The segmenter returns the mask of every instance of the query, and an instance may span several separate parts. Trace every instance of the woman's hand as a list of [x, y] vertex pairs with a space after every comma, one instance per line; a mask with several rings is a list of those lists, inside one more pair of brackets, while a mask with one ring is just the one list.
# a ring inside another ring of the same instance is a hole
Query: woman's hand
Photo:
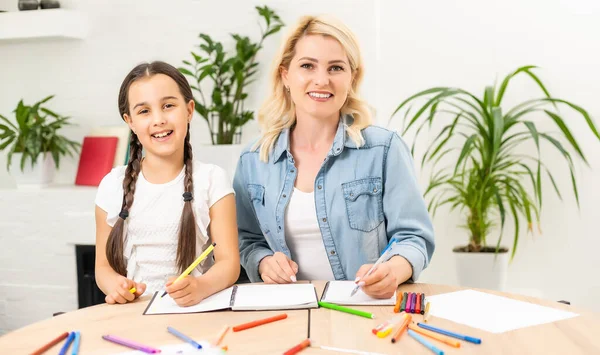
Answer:
[[363, 278], [373, 264], [366, 264], [361, 266], [356, 275], [358, 281], [358, 285], [362, 287], [363, 292], [371, 297], [384, 299], [392, 297], [400, 284], [404, 282], [410, 278], [412, 274], [412, 267], [407, 260], [400, 256], [394, 256], [389, 260], [380, 264], [370, 275]]
[[[142, 283], [137, 283], [121, 275], [117, 276], [117, 282], [116, 286], [113, 291], [106, 295], [105, 299], [106, 303], [111, 304], [117, 304], [115, 303], [124, 304], [130, 302], [141, 296], [144, 292], [146, 288], [146, 284]], [[131, 294], [130, 290], [135, 287], [136, 291]]]
[[268, 284], [283, 284], [297, 281], [296, 276], [298, 269], [298, 265], [284, 254], [280, 252], [276, 252], [274, 255], [265, 257], [260, 261], [259, 268], [259, 273], [263, 281]]

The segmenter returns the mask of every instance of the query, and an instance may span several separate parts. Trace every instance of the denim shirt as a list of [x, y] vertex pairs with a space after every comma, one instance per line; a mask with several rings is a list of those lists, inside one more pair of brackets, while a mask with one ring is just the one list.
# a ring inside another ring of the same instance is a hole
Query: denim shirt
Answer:
[[[416, 280], [423, 269], [427, 267], [434, 251], [434, 238], [432, 224], [415, 176], [412, 157], [406, 145], [396, 133], [377, 126], [370, 126], [361, 131], [366, 143], [360, 149], [348, 137], [345, 124], [340, 120], [334, 141], [315, 179], [314, 194], [318, 223], [329, 262], [336, 280], [353, 280], [357, 271], [363, 264], [374, 263], [392, 238], [396, 238], [387, 255], [391, 258], [396, 255], [404, 257], [412, 266], [412, 281]], [[258, 267], [261, 259], [280, 251], [291, 258], [291, 254], [286, 242], [284, 223], [284, 214], [294, 187], [297, 172], [289, 146], [289, 129], [285, 129], [280, 134], [267, 163], [260, 161], [258, 150], [252, 152], [250, 144], [241, 154], [234, 177], [241, 263], [252, 282], [262, 282]]]

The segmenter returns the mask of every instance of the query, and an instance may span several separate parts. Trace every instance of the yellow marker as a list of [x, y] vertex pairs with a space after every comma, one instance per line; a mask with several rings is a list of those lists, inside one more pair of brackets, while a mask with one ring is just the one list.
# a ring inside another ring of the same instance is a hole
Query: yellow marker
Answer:
[[425, 307], [424, 316], [424, 322], [427, 322], [429, 314], [430, 304], [430, 302], [427, 302]]
[[135, 287], [132, 288], [128, 291], [132, 294], [133, 294], [137, 291]]
[[[212, 243], [191, 265], [172, 283], [175, 283], [186, 277], [210, 254], [216, 245], [216, 243]], [[168, 293], [165, 291], [161, 297], [162, 298]]]
[[380, 331], [377, 332], [377, 337], [382, 338], [383, 338], [389, 335], [391, 332], [393, 328], [393, 325], [388, 325], [384, 330]]

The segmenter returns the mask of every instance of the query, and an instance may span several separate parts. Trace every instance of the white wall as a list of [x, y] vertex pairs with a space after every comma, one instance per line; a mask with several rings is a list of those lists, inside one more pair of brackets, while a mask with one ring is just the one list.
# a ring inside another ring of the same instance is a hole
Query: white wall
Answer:
[[[291, 2], [283, 0], [255, 1], [240, 0], [234, 1], [119, 1], [61, 1], [62, 6], [82, 10], [89, 17], [90, 34], [82, 41], [72, 40], [32, 41], [20, 43], [0, 43], [0, 114], [10, 117], [13, 109], [22, 97], [29, 104], [51, 94], [56, 94], [50, 105], [56, 112], [72, 117], [79, 126], [64, 131], [68, 137], [80, 141], [93, 125], [124, 125], [118, 114], [117, 95], [122, 80], [129, 70], [142, 61], [163, 60], [180, 67], [182, 59], [189, 59], [191, 50], [200, 43], [198, 33], [207, 33], [231, 46], [233, 42], [227, 34], [236, 32], [259, 39], [258, 17], [254, 7], [267, 5], [275, 10], [286, 24], [293, 25], [302, 14], [333, 13], [354, 29], [363, 47], [370, 76], [365, 81], [364, 90], [367, 98], [376, 99], [377, 68], [375, 54], [375, 7], [372, 1], [330, 1], [304, 0]], [[93, 193], [80, 194], [79, 205], [75, 201], [50, 213], [46, 204], [33, 204], [31, 191], [23, 200], [21, 208], [14, 209], [12, 203], [19, 200], [14, 189], [14, 180], [5, 171], [5, 153], [0, 154], [0, 231], [0, 317], [0, 334], [7, 331], [50, 316], [53, 312], [77, 309], [75, 262], [72, 241], [94, 242], [93, 218], [83, 212], [76, 221], [71, 219], [73, 210], [89, 208], [93, 212]], [[252, 87], [247, 105], [250, 109], [257, 109], [267, 92], [267, 73], [285, 30], [267, 39], [257, 60], [261, 63], [257, 82]], [[201, 146], [210, 142], [206, 124], [199, 116], [191, 125], [195, 156], [202, 160], [215, 160], [222, 165], [229, 165], [230, 157], [209, 156], [210, 150]], [[26, 260], [33, 262], [38, 257], [47, 265], [55, 265], [56, 278], [49, 278], [36, 267], [16, 263], [9, 255], [29, 254]], [[55, 181], [60, 184], [73, 184], [79, 160], [65, 159]], [[32, 299], [24, 294], [53, 293], [55, 302], [46, 302], [31, 308]], [[242, 141], [247, 142], [256, 136], [258, 126], [252, 121], [244, 128]], [[71, 223], [78, 226], [79, 235], [71, 236], [62, 227]], [[47, 249], [48, 241], [56, 243], [55, 249]], [[48, 190], [42, 196], [54, 193]]]
[[[485, 85], [490, 85], [519, 66], [533, 64], [542, 67], [537, 71], [552, 95], [572, 101], [586, 108], [600, 125], [600, 103], [597, 98], [600, 88], [600, 43], [595, 36], [600, 30], [600, 4], [592, 0], [559, 1], [521, 0], [492, 1], [468, 0], [450, 2], [429, 0], [414, 2], [383, 1], [380, 13], [381, 49], [379, 98], [381, 118], [386, 120], [402, 100], [423, 89], [443, 85], [461, 87], [481, 95]], [[600, 280], [597, 276], [600, 264], [597, 254], [600, 244], [597, 222], [600, 218], [600, 210], [596, 207], [600, 199], [600, 142], [589, 133], [580, 117], [563, 110], [569, 125], [587, 155], [591, 168], [577, 164], [581, 208], [579, 212], [572, 194], [566, 165], [560, 155], [548, 148], [541, 151], [545, 162], [549, 165], [562, 189], [564, 201], [559, 201], [548, 180], [543, 186], [542, 235], [526, 236], [522, 233], [517, 254], [509, 270], [508, 289], [556, 300], [567, 299], [576, 305], [600, 311], [596, 298], [600, 292]], [[466, 232], [456, 227], [461, 219], [458, 213], [448, 214], [442, 210], [435, 219], [437, 248], [430, 266], [423, 274], [421, 281], [451, 284], [457, 282], [451, 250], [453, 246], [467, 243]], [[534, 87], [522, 80], [515, 80], [507, 104], [538, 95]], [[512, 225], [508, 225], [505, 244], [512, 245]], [[428, 174], [421, 173], [420, 182], [426, 187]], [[552, 124], [541, 124], [544, 129], [558, 131]]]
[[[355, 31], [361, 42], [367, 67], [364, 95], [376, 108], [378, 123], [384, 124], [396, 105], [404, 98], [418, 90], [439, 85], [459, 86], [476, 91], [518, 66], [533, 63], [542, 67], [540, 74], [553, 94], [573, 101], [588, 109], [593, 116], [600, 117], [600, 104], [594, 97], [600, 90], [599, 76], [600, 45], [594, 34], [600, 32], [600, 6], [593, 0], [574, 0], [570, 2], [533, 0], [504, 2], [467, 0], [450, 2], [440, 0], [415, 2], [386, 0], [340, 1], [258, 1], [234, 0], [213, 2], [185, 0], [177, 1], [101, 1], [61, 1], [61, 4], [82, 10], [89, 16], [90, 34], [82, 41], [38, 41], [23, 43], [0, 43], [0, 113], [8, 116], [20, 98], [32, 102], [50, 94], [56, 94], [51, 107], [60, 113], [72, 116], [80, 126], [64, 132], [74, 139], [81, 139], [91, 126], [121, 124], [116, 105], [118, 87], [125, 74], [138, 62], [159, 59], [178, 65], [198, 43], [197, 34], [203, 31], [225, 40], [229, 31], [258, 35], [254, 5], [267, 4], [277, 10], [286, 23], [291, 24], [303, 13], [331, 13], [341, 18]], [[561, 158], [551, 151], [543, 151], [564, 190], [565, 202], [557, 201], [547, 183], [544, 188], [545, 202], [542, 217], [543, 236], [522, 238], [518, 254], [510, 270], [509, 289], [555, 299], [567, 299], [580, 306], [600, 311], [595, 297], [600, 291], [600, 279], [593, 274], [600, 266], [594, 253], [600, 244], [594, 222], [600, 219], [600, 211], [593, 206], [600, 198], [600, 146], [574, 117], [569, 123], [588, 155], [592, 169], [579, 166], [577, 174], [580, 182], [581, 212], [576, 211]], [[455, 280], [451, 247], [466, 240], [464, 232], [456, 228], [460, 215], [441, 213], [435, 221], [437, 248], [430, 268], [423, 273], [422, 281], [454, 284]], [[261, 71], [260, 79], [253, 88], [248, 107], [257, 108], [266, 92], [266, 74], [282, 33], [269, 39], [260, 55]], [[0, 332], [46, 317], [57, 309], [47, 304], [25, 319], [2, 325]], [[26, 309], [27, 303], [4, 300], [0, 291], [0, 319], [7, 319], [6, 313]], [[206, 125], [199, 118], [193, 125], [195, 148], [209, 141]], [[77, 161], [64, 161], [57, 182], [71, 183], [75, 176]], [[7, 228], [2, 230], [2, 246], [13, 244], [20, 251], [25, 243]], [[5, 155], [0, 153], [0, 187], [9, 188], [15, 184], [4, 170]], [[508, 103], [532, 92], [530, 84], [520, 89], [520, 82], [516, 82]], [[251, 139], [257, 132], [256, 124], [250, 123], [244, 130], [243, 141]], [[0, 275], [6, 275], [14, 266], [0, 261]], [[0, 217], [9, 208], [0, 191]], [[72, 283], [73, 277], [70, 271], [57, 279]], [[424, 173], [419, 179], [424, 187], [428, 179]], [[49, 229], [48, 234], [59, 233], [56, 229]], [[0, 285], [8, 280], [1, 276]], [[32, 209], [32, 214], [45, 212]]]

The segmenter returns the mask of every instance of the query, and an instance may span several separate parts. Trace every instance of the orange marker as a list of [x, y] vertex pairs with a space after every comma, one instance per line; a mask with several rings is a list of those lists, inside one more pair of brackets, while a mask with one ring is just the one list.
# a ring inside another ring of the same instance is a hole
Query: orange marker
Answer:
[[284, 313], [279, 315], [267, 318], [254, 321], [236, 326], [232, 327], [233, 332], [243, 331], [244, 330], [269, 323], [287, 318], [287, 314]]
[[296, 354], [306, 348], [310, 346], [310, 339], [307, 339], [290, 349], [285, 352], [284, 355], [292, 355]]
[[412, 324], [408, 324], [408, 328], [416, 332], [426, 336], [444, 343], [451, 346], [458, 348], [460, 347], [460, 342], [457, 341], [451, 338], [431, 331], [424, 329]]
[[70, 332], [65, 332], [57, 337], [31, 354], [32, 355], [38, 355], [42, 354], [60, 342], [64, 339], [68, 337], [69, 333]]
[[221, 332], [218, 337], [216, 343], [215, 341], [215, 345], [219, 345], [225, 336], [230, 327], [229, 326], [225, 326], [225, 327]]
[[394, 309], [394, 313], [398, 313], [400, 312], [400, 308], [403, 297], [403, 293], [399, 292], [397, 294], [397, 298], [396, 303]]
[[405, 314], [405, 317], [403, 322], [400, 327], [394, 335], [390, 342], [394, 343], [397, 342], [403, 333], [407, 328], [408, 324], [411, 322], [412, 318], [413, 317], [409, 314]]

